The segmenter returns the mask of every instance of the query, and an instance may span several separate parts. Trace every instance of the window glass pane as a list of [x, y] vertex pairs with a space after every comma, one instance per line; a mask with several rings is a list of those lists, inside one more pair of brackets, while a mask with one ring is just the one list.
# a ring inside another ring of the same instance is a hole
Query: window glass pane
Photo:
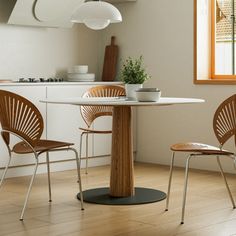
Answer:
[[234, 39], [234, 27], [233, 23], [235, 10], [234, 9], [236, 5], [236, 0], [215, 0], [215, 75], [231, 75], [235, 74], [235, 69], [234, 71], [235, 66], [233, 66], [234, 60], [233, 55], [235, 58]]

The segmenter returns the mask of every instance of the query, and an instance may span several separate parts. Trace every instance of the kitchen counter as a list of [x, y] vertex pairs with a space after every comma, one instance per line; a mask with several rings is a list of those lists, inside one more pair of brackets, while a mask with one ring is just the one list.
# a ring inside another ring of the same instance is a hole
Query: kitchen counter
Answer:
[[[79, 147], [80, 143], [78, 127], [84, 126], [84, 122], [80, 114], [79, 107], [75, 106], [61, 105], [47, 104], [40, 102], [41, 100], [59, 98], [81, 97], [89, 88], [101, 85], [122, 85], [121, 82], [72, 82], [48, 82], [28, 83], [26, 82], [22, 83], [16, 82], [14, 83], [5, 81], [5, 83], [0, 83], [0, 89], [9, 91], [20, 95], [31, 101], [39, 110], [43, 117], [44, 121], [45, 132], [41, 135], [43, 139], [52, 139], [65, 140], [72, 143], [75, 143], [76, 147]], [[91, 157], [90, 166], [108, 164], [110, 163], [110, 157], [111, 136], [93, 136], [89, 146], [89, 156]], [[70, 154], [70, 152], [63, 152], [59, 153], [50, 153], [50, 159], [52, 163], [52, 168], [56, 171], [61, 171], [76, 168], [73, 158]], [[12, 167], [9, 171], [10, 176], [31, 175], [31, 169], [27, 166], [35, 163], [31, 155], [25, 155], [24, 158], [20, 158], [17, 162], [13, 163]], [[0, 161], [0, 175], [1, 173], [1, 167], [3, 167], [8, 159], [8, 152], [2, 139], [0, 139], [1, 158]], [[108, 130], [111, 129], [111, 121], [108, 117], [97, 121], [96, 126], [100, 129]], [[46, 169], [44, 168], [40, 168], [40, 173], [45, 173]], [[44, 165], [45, 158], [41, 158], [40, 163]], [[82, 156], [86, 156], [84, 152]], [[84, 162], [82, 162], [82, 166], [84, 166]], [[95, 159], [97, 156], [101, 157]]]
[[53, 86], [64, 85], [62, 86], [80, 85], [84, 86], [85, 85], [119, 85], [123, 84], [123, 83], [119, 81], [109, 82], [100, 81], [90, 82], [68, 82], [64, 81], [66, 82], [37, 82], [33, 83], [27, 82], [19, 83], [21, 82], [9, 82], [11, 83], [6, 82], [2, 83], [0, 81], [0, 86]]

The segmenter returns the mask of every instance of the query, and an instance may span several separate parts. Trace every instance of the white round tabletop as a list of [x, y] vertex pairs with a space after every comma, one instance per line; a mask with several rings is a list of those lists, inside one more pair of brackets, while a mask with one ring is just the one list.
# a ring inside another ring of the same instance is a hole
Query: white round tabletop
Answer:
[[75, 97], [71, 98], [55, 98], [42, 100], [40, 101], [46, 103], [59, 104], [63, 104], [80, 105], [87, 106], [85, 105], [92, 106], [102, 105], [111, 106], [160, 106], [178, 104], [187, 104], [202, 103], [206, 101], [202, 99], [190, 98], [186, 98], [166, 97], [162, 97], [156, 102], [142, 102], [130, 100], [124, 99], [126, 98], [112, 97], [98, 97], [88, 98]]

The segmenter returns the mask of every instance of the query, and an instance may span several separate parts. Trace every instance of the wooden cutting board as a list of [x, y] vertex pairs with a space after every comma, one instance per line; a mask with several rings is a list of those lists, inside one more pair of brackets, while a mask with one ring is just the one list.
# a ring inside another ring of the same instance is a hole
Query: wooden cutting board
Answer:
[[116, 72], [118, 55], [118, 50], [119, 50], [117, 45], [115, 45], [115, 38], [113, 35], [111, 38], [111, 45], [106, 46], [104, 60], [102, 77], [102, 81], [114, 81], [116, 76]]

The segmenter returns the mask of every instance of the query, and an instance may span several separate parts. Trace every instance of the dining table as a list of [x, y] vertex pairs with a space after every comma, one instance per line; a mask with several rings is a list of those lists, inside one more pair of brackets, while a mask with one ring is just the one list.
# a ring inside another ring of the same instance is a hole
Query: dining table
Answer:
[[[112, 125], [112, 139], [110, 177], [110, 183], [109, 187], [96, 188], [85, 190], [83, 192], [84, 201], [92, 203], [114, 205], [128, 205], [150, 203], [160, 201], [166, 198], [166, 193], [157, 189], [142, 187], [135, 187], [134, 180], [134, 169], [133, 146], [132, 119], [132, 107], [148, 107], [152, 106], [153, 108], [163, 106], [177, 105], [196, 104], [205, 102], [203, 99], [193, 98], [161, 97], [157, 102], [142, 102], [134, 100], [129, 100], [123, 97], [101, 97], [83, 98], [79, 97], [63, 98], [55, 98], [42, 100], [41, 102], [53, 104], [64, 104], [80, 106], [113, 106]], [[77, 196], [79, 200], [79, 194]]]

